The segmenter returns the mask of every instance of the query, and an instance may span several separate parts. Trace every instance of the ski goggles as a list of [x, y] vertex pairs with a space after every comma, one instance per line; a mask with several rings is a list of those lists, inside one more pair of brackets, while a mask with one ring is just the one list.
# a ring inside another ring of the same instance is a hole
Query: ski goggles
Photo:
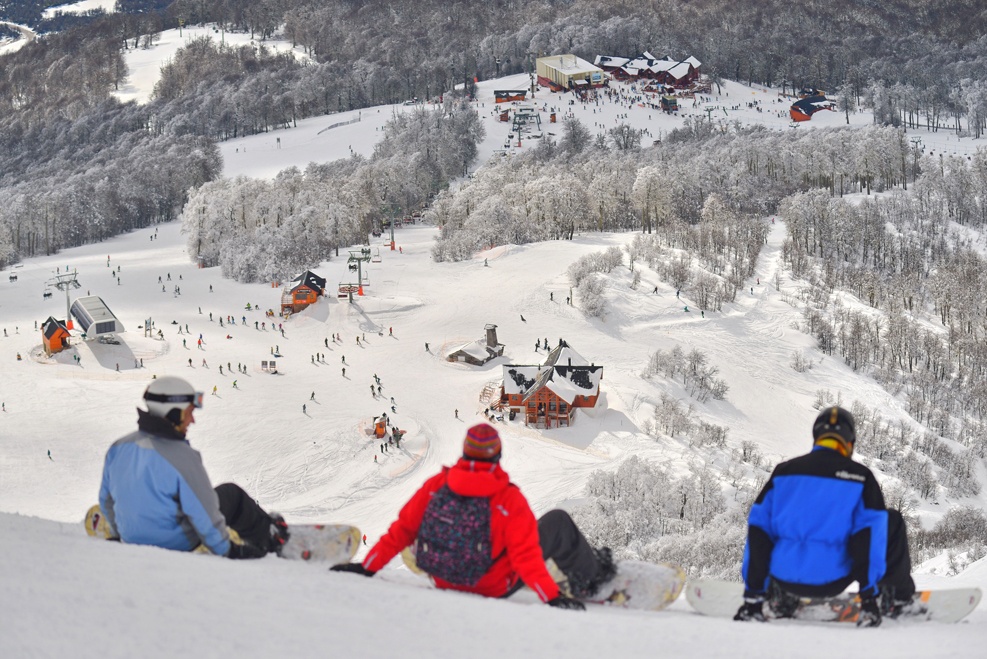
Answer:
[[145, 393], [144, 399], [148, 401], [164, 403], [190, 403], [197, 409], [203, 407], [204, 396], [204, 392], [195, 392], [190, 394], [175, 394], [171, 395], [150, 393]]

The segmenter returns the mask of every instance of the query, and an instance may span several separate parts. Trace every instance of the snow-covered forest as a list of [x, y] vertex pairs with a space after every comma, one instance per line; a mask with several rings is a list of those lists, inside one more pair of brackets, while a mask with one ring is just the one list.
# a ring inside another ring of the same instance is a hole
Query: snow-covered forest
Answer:
[[[574, 52], [590, 59], [600, 54], [636, 54], [644, 50], [697, 56], [714, 82], [729, 78], [792, 89], [807, 85], [837, 93], [844, 108], [870, 107], [879, 125], [920, 126], [979, 137], [987, 120], [987, 56], [982, 38], [985, 10], [960, 2], [938, 3], [934, 12], [915, 0], [898, 0], [860, 10], [851, 1], [812, 7], [783, 2], [653, 2], [646, 9], [637, 3], [582, 0], [560, 3], [519, 0], [474, 4], [408, 0], [393, 2], [312, 2], [301, 0], [221, 2], [130, 0], [116, 3], [117, 12], [43, 13], [55, 0], [4, 3], [0, 17], [34, 27], [45, 36], [4, 57], [0, 80], [0, 263], [88, 242], [178, 216], [190, 190], [217, 176], [213, 153], [199, 138], [214, 140], [284, 128], [302, 118], [412, 98], [433, 99], [459, 85], [460, 92], [473, 93], [477, 79], [531, 70], [533, 56], [550, 52]], [[121, 104], [112, 96], [127, 74], [120, 51], [151, 47], [162, 29], [213, 22], [218, 40], [193, 42], [166, 65], [154, 99], [149, 105]], [[310, 55], [307, 61], [266, 47], [263, 40], [277, 32]], [[879, 176], [878, 165], [914, 177], [889, 149], [865, 175]], [[223, 33], [243, 30], [256, 39], [254, 46], [223, 45]], [[808, 172], [801, 186], [833, 185], [846, 174], [832, 166], [828, 184]], [[152, 181], [150, 195], [137, 194], [135, 181]], [[571, 125], [567, 133], [573, 149], [581, 142], [578, 129]], [[144, 150], [158, 152], [153, 167], [140, 157]], [[54, 215], [70, 227], [53, 232]]]
[[433, 110], [420, 109], [394, 117], [385, 127], [384, 135], [369, 162], [357, 156], [329, 165], [309, 166], [304, 173], [296, 168], [284, 170], [272, 181], [241, 178], [233, 180], [223, 179], [204, 184], [190, 196], [182, 217], [190, 254], [207, 266], [221, 265], [225, 276], [248, 283], [286, 280], [344, 246], [365, 241], [370, 233], [381, 230], [384, 223], [420, 208], [477, 158], [477, 143], [484, 135], [476, 113], [468, 104], [448, 100], [443, 107]]

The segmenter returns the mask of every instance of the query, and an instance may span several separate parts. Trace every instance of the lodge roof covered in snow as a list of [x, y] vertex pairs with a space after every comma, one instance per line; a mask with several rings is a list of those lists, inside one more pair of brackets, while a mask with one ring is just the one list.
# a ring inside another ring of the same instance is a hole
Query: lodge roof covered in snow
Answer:
[[326, 279], [319, 276], [311, 271], [306, 271], [293, 279], [289, 288], [291, 292], [303, 286], [311, 289], [315, 291], [320, 295], [324, 292], [326, 284]]
[[522, 395], [524, 399], [543, 388], [547, 388], [564, 401], [572, 403], [577, 396], [591, 396], [596, 394], [599, 390], [603, 367], [591, 364], [565, 342], [561, 338], [559, 344], [551, 350], [544, 363], [540, 365], [504, 365], [504, 395]]
[[463, 361], [475, 365], [481, 365], [497, 357], [502, 356], [506, 346], [498, 341], [496, 332], [497, 326], [492, 323], [485, 325], [485, 337], [465, 344], [452, 351], [447, 357], [447, 361]]
[[700, 69], [701, 63], [696, 57], [692, 56], [680, 61], [672, 59], [667, 56], [657, 57], [650, 52], [646, 51], [636, 57], [630, 58], [600, 55], [595, 58], [595, 62], [598, 66], [610, 70], [621, 70], [631, 77], [639, 77], [644, 71], [653, 74], [666, 73], [675, 80], [681, 80], [689, 76], [690, 72]]

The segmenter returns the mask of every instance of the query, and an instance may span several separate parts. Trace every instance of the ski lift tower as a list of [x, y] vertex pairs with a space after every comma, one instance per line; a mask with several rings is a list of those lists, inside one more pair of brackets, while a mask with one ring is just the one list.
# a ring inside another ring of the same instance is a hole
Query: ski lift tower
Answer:
[[72, 317], [70, 312], [69, 291], [81, 288], [81, 284], [77, 281], [77, 269], [70, 273], [58, 274], [53, 278], [47, 281], [45, 286], [51, 286], [65, 293], [66, 307], [66, 328], [73, 329]]
[[370, 248], [362, 248], [359, 250], [353, 250], [349, 251], [348, 266], [350, 270], [356, 269], [358, 273], [358, 294], [362, 296], [364, 282], [362, 274], [362, 262], [371, 262], [371, 252]]
[[399, 207], [395, 204], [390, 204], [388, 208], [390, 242], [390, 251], [394, 251], [396, 248], [394, 233], [395, 224], [397, 221]]

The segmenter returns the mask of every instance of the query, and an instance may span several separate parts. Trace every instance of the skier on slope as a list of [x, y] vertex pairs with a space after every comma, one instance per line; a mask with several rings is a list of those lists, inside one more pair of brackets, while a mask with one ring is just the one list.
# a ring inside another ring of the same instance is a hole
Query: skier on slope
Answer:
[[[501, 441], [494, 427], [484, 423], [470, 428], [464, 441], [463, 456], [454, 466], [445, 468], [426, 482], [402, 509], [388, 531], [370, 550], [363, 562], [338, 565], [330, 569], [372, 576], [420, 535], [432, 501], [448, 495], [446, 489], [464, 500], [487, 499], [489, 504], [489, 552], [483, 556], [471, 557], [484, 562], [486, 568], [472, 584], [451, 582], [432, 574], [433, 581], [438, 588], [465, 591], [491, 597], [507, 597], [527, 584], [543, 601], [554, 607], [581, 610], [585, 607], [577, 598], [591, 596], [616, 573], [609, 548], [595, 549], [590, 545], [566, 512], [554, 509], [536, 521], [526, 499], [499, 464], [501, 453]], [[548, 571], [545, 562], [550, 557], [565, 575], [571, 595], [563, 592]], [[419, 567], [423, 567], [423, 557], [418, 553]]]
[[148, 411], [138, 409], [138, 430], [116, 441], [107, 452], [98, 501], [113, 535], [124, 542], [187, 551], [202, 547], [215, 554], [232, 558], [260, 558], [271, 552], [279, 552], [289, 536], [287, 526], [280, 515], [267, 513], [237, 485], [227, 482], [213, 489], [198, 452], [191, 447], [186, 437], [187, 430], [194, 421], [193, 410], [202, 406], [202, 395], [180, 377], [166, 376], [152, 381], [143, 396]]
[[851, 459], [856, 438], [854, 418], [847, 410], [836, 406], [823, 409], [813, 424], [814, 447], [810, 453], [778, 464], [750, 510], [748, 535], [742, 568], [745, 585], [744, 601], [734, 620], [765, 620], [762, 610], [765, 599], [778, 617], [791, 617], [801, 596], [831, 597], [842, 593], [854, 580], [858, 582], [862, 603], [858, 626], [879, 626], [883, 615], [895, 617], [910, 604], [915, 591], [903, 518], [899, 511], [886, 509], [881, 489], [870, 469]]

